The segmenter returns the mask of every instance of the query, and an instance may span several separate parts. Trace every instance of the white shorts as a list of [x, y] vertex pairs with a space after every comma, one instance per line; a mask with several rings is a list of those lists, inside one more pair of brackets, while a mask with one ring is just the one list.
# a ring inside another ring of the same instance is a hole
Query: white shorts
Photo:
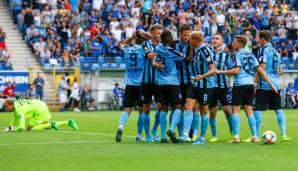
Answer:
[[60, 93], [59, 95], [59, 99], [60, 103], [66, 103], [67, 101], [67, 95], [63, 93]]

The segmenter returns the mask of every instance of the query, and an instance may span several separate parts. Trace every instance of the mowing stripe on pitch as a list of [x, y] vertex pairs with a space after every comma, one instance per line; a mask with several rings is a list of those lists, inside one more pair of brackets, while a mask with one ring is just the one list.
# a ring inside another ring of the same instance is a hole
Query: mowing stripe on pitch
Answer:
[[29, 143], [31, 142], [25, 143], [14, 143], [4, 144], [0, 144], [0, 146], [7, 146], [22, 145], [39, 145], [54, 144], [82, 144], [97, 143], [112, 143], [115, 141], [62, 141], [58, 142], [60, 141], [56, 142], [54, 141], [52, 142], [35, 142]]

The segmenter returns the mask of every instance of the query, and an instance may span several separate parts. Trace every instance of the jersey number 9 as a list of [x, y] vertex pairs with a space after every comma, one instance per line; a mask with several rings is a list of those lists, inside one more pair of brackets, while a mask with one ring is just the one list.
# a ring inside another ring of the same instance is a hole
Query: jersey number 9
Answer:
[[131, 53], [130, 58], [130, 66], [133, 67], [137, 67], [137, 54], [135, 53]]

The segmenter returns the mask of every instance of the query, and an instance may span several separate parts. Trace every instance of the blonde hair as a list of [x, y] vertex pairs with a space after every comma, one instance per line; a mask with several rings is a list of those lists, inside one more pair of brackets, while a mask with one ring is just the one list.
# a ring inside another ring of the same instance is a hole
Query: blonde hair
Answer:
[[196, 40], [200, 42], [204, 42], [204, 37], [202, 32], [198, 31], [193, 31], [190, 35], [190, 39]]

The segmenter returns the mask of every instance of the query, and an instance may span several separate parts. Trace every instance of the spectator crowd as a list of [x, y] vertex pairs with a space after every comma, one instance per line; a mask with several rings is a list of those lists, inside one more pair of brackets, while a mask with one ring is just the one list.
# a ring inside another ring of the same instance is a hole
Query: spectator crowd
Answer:
[[24, 38], [42, 65], [53, 63], [55, 61], [64, 66], [82, 66], [82, 61], [91, 61], [91, 63], [107, 64], [116, 68], [122, 60], [121, 44], [123, 40], [131, 36], [135, 30], [148, 30], [152, 24], [160, 24], [166, 29], [170, 29], [175, 38], [179, 37], [178, 33], [179, 27], [183, 24], [187, 24], [204, 32], [207, 43], [216, 32], [220, 32], [224, 33], [224, 40], [226, 44], [230, 44], [234, 36], [242, 34], [246, 35], [249, 42], [247, 46], [256, 53], [258, 48], [255, 38], [256, 32], [263, 29], [270, 30], [273, 36], [273, 45], [279, 52], [283, 58], [283, 63], [292, 65], [284, 65], [290, 69], [298, 67], [298, 60], [295, 60], [295, 56], [298, 49], [297, 43], [298, 39], [297, 35], [298, 25], [297, 5], [297, 1], [287, 0], [171, 0], [133, 0], [131, 1], [119, 0], [43, 0], [39, 1], [21, 0], [13, 0], [13, 15], [14, 21], [17, 27], [23, 34]]
[[5, 40], [6, 38], [6, 34], [3, 30], [1, 26], [0, 27], [0, 70], [11, 70], [12, 68], [10, 61], [9, 62], [10, 58], [9, 51], [8, 51]]

